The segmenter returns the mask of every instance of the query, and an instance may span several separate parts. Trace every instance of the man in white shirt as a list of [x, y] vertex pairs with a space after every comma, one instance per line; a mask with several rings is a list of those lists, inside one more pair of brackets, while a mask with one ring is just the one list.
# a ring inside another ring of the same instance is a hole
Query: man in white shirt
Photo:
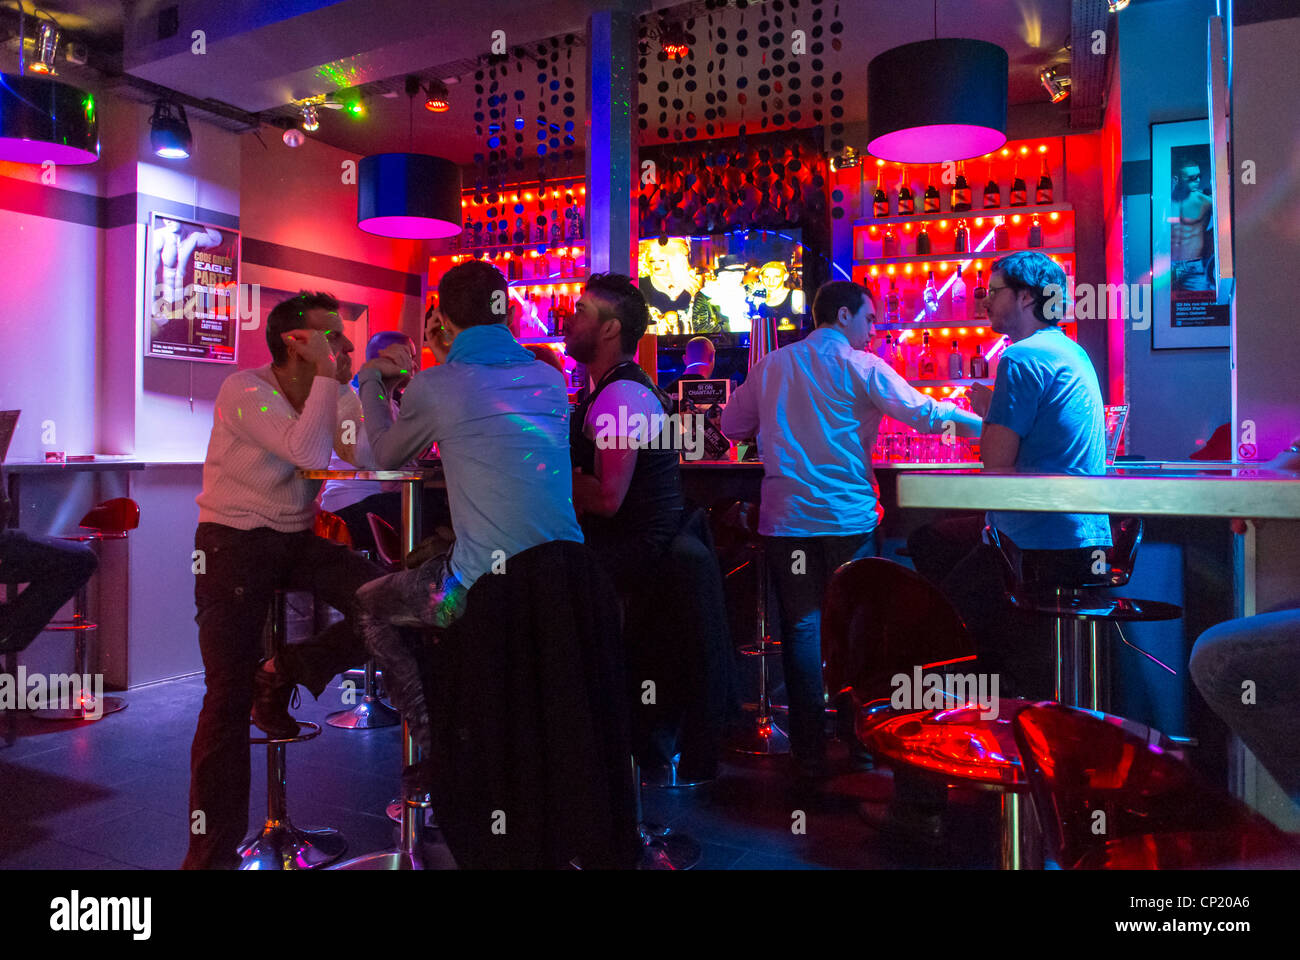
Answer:
[[[355, 591], [382, 571], [350, 550], [315, 536], [312, 530], [320, 482], [300, 478], [300, 469], [326, 469], [333, 449], [351, 463], [358, 459], [353, 439], [363, 428], [359, 401], [345, 385], [350, 376], [352, 344], [342, 332], [337, 300], [326, 294], [303, 293], [276, 306], [268, 316], [266, 336], [274, 361], [266, 367], [233, 373], [222, 385], [215, 404], [214, 425], [205, 463], [196, 537], [196, 614], [207, 689], [192, 746], [190, 810], [203, 812], [206, 830], [191, 833], [185, 869], [234, 868], [240, 863], [237, 848], [247, 828], [250, 774], [248, 719], [272, 736], [295, 736], [299, 728], [287, 711], [297, 680], [318, 696], [337, 673], [364, 661], [366, 654], [355, 626]], [[308, 589], [346, 616], [309, 643], [292, 645], [261, 666], [263, 630], [276, 589]]]
[[868, 352], [877, 303], [866, 287], [847, 281], [832, 281], [819, 288], [813, 306], [814, 329], [804, 340], [766, 355], [751, 370], [722, 413], [722, 430], [733, 439], [757, 438], [764, 469], [759, 524], [781, 609], [783, 666], [790, 711], [790, 740], [797, 773], [810, 778], [825, 774], [824, 700], [820, 642], [820, 604], [831, 575], [843, 562], [876, 554], [875, 534], [882, 515], [871, 458], [881, 418], [887, 415], [924, 433], [939, 433], [950, 423], [957, 436], [979, 436], [980, 420], [947, 401], [940, 402], [913, 389], [884, 361]]

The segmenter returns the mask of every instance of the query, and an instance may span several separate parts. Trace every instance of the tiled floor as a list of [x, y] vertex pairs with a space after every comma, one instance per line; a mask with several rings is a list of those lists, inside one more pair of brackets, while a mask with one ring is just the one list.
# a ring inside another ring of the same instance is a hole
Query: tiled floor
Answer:
[[[0, 869], [29, 868], [102, 869], [171, 869], [179, 866], [186, 848], [189, 745], [202, 696], [202, 679], [194, 678], [135, 690], [126, 695], [130, 708], [91, 724], [52, 724], [21, 717], [17, 743], [0, 749]], [[796, 869], [914, 867], [938, 864], [992, 867], [996, 840], [996, 798], [988, 795], [951, 808], [949, 846], [928, 858], [908, 849], [888, 849], [857, 817], [858, 802], [887, 798], [892, 785], [886, 773], [841, 775], [811, 794], [791, 788], [782, 759], [733, 757], [715, 783], [688, 791], [645, 790], [646, 817], [686, 832], [702, 843], [704, 869]], [[332, 826], [344, 832], [351, 855], [391, 847], [394, 837], [383, 808], [395, 793], [399, 746], [398, 727], [358, 733], [326, 727], [320, 738], [289, 748], [289, 812], [298, 826]], [[260, 822], [265, 812], [265, 767], [260, 749], [253, 750], [250, 827]], [[298, 718], [321, 722], [326, 714], [341, 707], [338, 689], [330, 688], [318, 703], [305, 696]], [[833, 746], [832, 760], [842, 759]]]

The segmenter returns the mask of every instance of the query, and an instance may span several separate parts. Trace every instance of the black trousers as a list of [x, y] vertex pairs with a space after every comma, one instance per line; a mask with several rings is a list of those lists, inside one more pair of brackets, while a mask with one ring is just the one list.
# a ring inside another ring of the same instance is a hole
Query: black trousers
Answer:
[[190, 843], [183, 869], [214, 869], [238, 867], [237, 847], [247, 831], [250, 778], [249, 717], [252, 705], [254, 675], [263, 656], [263, 632], [276, 589], [306, 590], [342, 613], [345, 619], [328, 627], [309, 643], [287, 646], [277, 658], [277, 668], [319, 697], [335, 674], [363, 663], [368, 656], [356, 628], [355, 591], [383, 571], [350, 550], [305, 531], [285, 534], [264, 527], [248, 531], [202, 522], [196, 531], [195, 549], [202, 552], [203, 572], [196, 574], [195, 596], [206, 689], [191, 752]]
[[10, 586], [27, 583], [17, 596], [9, 595], [0, 607], [0, 654], [20, 652], [30, 644], [54, 616], [89, 579], [98, 566], [97, 556], [91, 548], [82, 543], [30, 536], [18, 530], [0, 530], [0, 582]]
[[[915, 530], [907, 541], [916, 571], [939, 587], [961, 615], [976, 642], [980, 672], [999, 674], [999, 695], [1053, 700], [1055, 688], [1054, 655], [1051, 620], [1014, 608], [1006, 598], [1007, 584], [996, 548], [983, 543], [984, 516], [980, 515], [945, 519]], [[1068, 581], [1088, 575], [1095, 548], [1087, 547], [1078, 549], [1021, 551], [1025, 578], [1044, 583]]]

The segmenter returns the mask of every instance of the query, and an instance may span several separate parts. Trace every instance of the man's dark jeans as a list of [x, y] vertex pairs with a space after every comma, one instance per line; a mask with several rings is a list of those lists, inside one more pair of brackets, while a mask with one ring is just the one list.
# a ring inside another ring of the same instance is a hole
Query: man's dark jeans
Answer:
[[[254, 674], [263, 655], [263, 631], [276, 589], [309, 591], [342, 613], [345, 619], [328, 627], [309, 643], [287, 646], [276, 660], [277, 669], [319, 697], [335, 674], [363, 663], [368, 656], [356, 628], [355, 591], [383, 571], [357, 554], [306, 531], [288, 534], [265, 528], [240, 530], [213, 523], [200, 523], [194, 540], [206, 569], [196, 576], [195, 594], [200, 647], [205, 670], [206, 691], [191, 752], [190, 843], [184, 869], [235, 868], [239, 862], [237, 848], [247, 831], [250, 778], [249, 716], [252, 707]], [[193, 814], [202, 810], [205, 832], [195, 834]]]
[[[1014, 608], [1008, 600], [1004, 567], [995, 547], [982, 543], [983, 515], [942, 520], [915, 530], [908, 538], [908, 547], [916, 570], [939, 588], [958, 611], [975, 641], [980, 672], [999, 675], [999, 696], [1017, 696], [1032, 699], [1054, 699], [1055, 675], [1051, 620]], [[1027, 580], [1048, 584], [1087, 577], [1096, 548], [1086, 547], [1077, 549], [1022, 551], [1023, 574]]]
[[1300, 609], [1287, 609], [1221, 623], [1201, 634], [1192, 650], [1189, 667], [1196, 686], [1217, 715], [1237, 734], [1293, 801], [1300, 801]]
[[0, 582], [7, 585], [28, 584], [16, 597], [10, 596], [0, 606], [0, 654], [21, 652], [35, 639], [46, 625], [89, 579], [97, 568], [98, 560], [92, 549], [82, 543], [30, 536], [17, 530], [0, 530]]
[[876, 535], [874, 531], [847, 536], [801, 537], [767, 537], [765, 543], [768, 571], [775, 585], [780, 608], [782, 632], [782, 659], [789, 710], [791, 751], [798, 767], [805, 773], [819, 773], [825, 762], [825, 709], [820, 630], [822, 601], [831, 577], [838, 567], [851, 560], [877, 555]]

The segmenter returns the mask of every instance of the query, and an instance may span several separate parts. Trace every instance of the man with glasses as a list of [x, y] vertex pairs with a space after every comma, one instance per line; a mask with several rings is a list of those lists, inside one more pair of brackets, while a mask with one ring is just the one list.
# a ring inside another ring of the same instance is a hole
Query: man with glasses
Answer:
[[[1067, 287], [1062, 268], [1043, 253], [1023, 250], [993, 263], [987, 299], [991, 328], [1011, 340], [998, 366], [994, 390], [976, 384], [971, 395], [972, 408], [984, 417], [980, 452], [985, 471], [1042, 474], [1100, 475], [1105, 473], [1105, 412], [1096, 373], [1085, 351], [1059, 328], [1055, 308]], [[1026, 578], [1054, 582], [1088, 574], [1096, 551], [1111, 546], [1109, 523], [1106, 515], [1003, 511], [936, 522], [913, 533], [908, 544], [917, 570], [944, 590], [962, 614], [977, 641], [982, 670], [1000, 673], [1001, 691], [1046, 698], [1053, 694], [1052, 661], [1046, 647], [1035, 644], [1031, 621], [1019, 619], [1006, 604], [999, 560], [981, 538], [986, 523], [1022, 550]]]
[[[223, 382], [215, 403], [213, 429], [205, 461], [195, 544], [195, 598], [206, 689], [191, 752], [190, 813], [202, 812], [204, 830], [192, 831], [184, 869], [233, 868], [239, 864], [237, 848], [247, 828], [250, 776], [248, 720], [275, 737], [296, 736], [300, 727], [288, 714], [289, 701], [300, 681], [318, 698], [335, 674], [363, 663], [367, 656], [356, 626], [356, 591], [383, 571], [354, 552], [316, 536], [312, 529], [321, 482], [301, 478], [299, 470], [327, 468], [333, 450], [347, 462], [361, 466], [354, 439], [362, 428], [361, 404], [349, 388], [353, 345], [342, 332], [337, 300], [329, 294], [304, 292], [277, 305], [268, 315], [266, 336], [273, 363], [233, 374]], [[306, 589], [345, 615], [310, 642], [286, 646], [274, 659], [261, 663], [264, 626], [276, 589]]]

